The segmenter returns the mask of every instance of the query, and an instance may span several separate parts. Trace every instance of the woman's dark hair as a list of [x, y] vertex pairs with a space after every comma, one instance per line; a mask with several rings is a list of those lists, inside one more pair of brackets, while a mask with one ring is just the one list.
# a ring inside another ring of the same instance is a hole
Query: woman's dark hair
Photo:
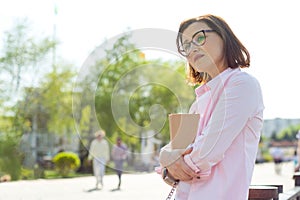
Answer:
[[[182, 36], [185, 29], [195, 22], [203, 22], [206, 24], [220, 36], [223, 41], [224, 45], [224, 49], [223, 50], [225, 58], [230, 68], [236, 68], [240, 67], [242, 68], [250, 66], [250, 55], [248, 51], [245, 47], [239, 40], [232, 31], [228, 24], [220, 17], [213, 15], [209, 14], [205, 15], [199, 17], [193, 18], [183, 21], [180, 25], [176, 41], [177, 48], [179, 52], [182, 44]], [[190, 83], [196, 84], [200, 84], [203, 82], [205, 82], [208, 76], [206, 73], [201, 73], [197, 72], [192, 68], [189, 63], [188, 72], [188, 79]]]

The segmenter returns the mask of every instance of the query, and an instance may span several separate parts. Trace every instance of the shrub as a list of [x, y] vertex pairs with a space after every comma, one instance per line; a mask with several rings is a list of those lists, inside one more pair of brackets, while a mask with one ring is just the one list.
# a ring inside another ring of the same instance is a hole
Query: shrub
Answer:
[[77, 154], [70, 152], [60, 152], [54, 156], [53, 161], [55, 167], [59, 174], [63, 177], [67, 177], [71, 171], [75, 171], [76, 170], [80, 167], [81, 163], [79, 158]]
[[34, 175], [34, 171], [30, 169], [22, 167], [21, 170], [21, 179], [24, 180], [30, 180], [35, 178]]
[[4, 138], [0, 138], [0, 172], [7, 174], [11, 177], [11, 180], [17, 180], [20, 178], [21, 174], [21, 154], [18, 149], [18, 140], [12, 137], [6, 137]]

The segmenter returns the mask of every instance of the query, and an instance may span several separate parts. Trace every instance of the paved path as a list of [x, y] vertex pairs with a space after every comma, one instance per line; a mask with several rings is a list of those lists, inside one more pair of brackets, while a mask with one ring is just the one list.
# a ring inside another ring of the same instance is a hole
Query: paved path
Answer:
[[[160, 176], [154, 173], [140, 173], [138, 174], [123, 174], [123, 183], [121, 190], [113, 191], [118, 182], [116, 175], [106, 175], [104, 181], [105, 187], [101, 190], [96, 190], [90, 191], [94, 186], [95, 181], [93, 176], [78, 178], [47, 180], [42, 179], [38, 180], [9, 182], [5, 183], [0, 183], [0, 200], [79, 200], [148, 200], [161, 200], [166, 198], [171, 188], [160, 179]], [[293, 163], [284, 163], [282, 167], [282, 174], [278, 176], [275, 172], [273, 163], [260, 164], [255, 166], [254, 174], [252, 184], [282, 184], [284, 192], [290, 189], [294, 186], [294, 180], [292, 179], [293, 173]]]

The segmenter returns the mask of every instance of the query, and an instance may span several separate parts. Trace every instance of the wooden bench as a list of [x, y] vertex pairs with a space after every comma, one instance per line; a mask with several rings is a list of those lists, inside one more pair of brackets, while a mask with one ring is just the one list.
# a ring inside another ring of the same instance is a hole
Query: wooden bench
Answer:
[[298, 186], [297, 186], [292, 189], [286, 192], [279, 194], [279, 200], [300, 200], [300, 187]]
[[263, 185], [252, 185], [249, 187], [249, 191], [248, 200], [278, 200], [279, 198], [279, 191], [282, 192], [282, 185], [277, 186]]
[[279, 200], [300, 200], [300, 172], [295, 172], [293, 178], [295, 181], [295, 187], [286, 192], [279, 195]]
[[295, 172], [293, 176], [293, 179], [295, 179], [295, 186], [300, 186], [300, 172]]
[[249, 188], [249, 194], [248, 199], [251, 200], [272, 200], [270, 199], [277, 200], [300, 200], [300, 172], [295, 172], [293, 178], [295, 181], [295, 187], [283, 193], [283, 186], [281, 185], [251, 185]]

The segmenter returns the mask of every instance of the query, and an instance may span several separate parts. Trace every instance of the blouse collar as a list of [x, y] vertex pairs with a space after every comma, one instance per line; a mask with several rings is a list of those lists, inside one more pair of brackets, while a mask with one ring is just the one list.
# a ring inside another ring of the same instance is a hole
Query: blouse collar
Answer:
[[218, 86], [219, 88], [220, 84], [224, 83], [224, 82], [231, 73], [235, 70], [240, 70], [239, 68], [233, 69], [228, 67], [227, 69], [226, 69], [215, 77], [208, 82], [202, 85], [201, 85], [195, 89], [195, 93], [197, 97], [202, 95], [208, 91], [211, 90], [215, 90]]

